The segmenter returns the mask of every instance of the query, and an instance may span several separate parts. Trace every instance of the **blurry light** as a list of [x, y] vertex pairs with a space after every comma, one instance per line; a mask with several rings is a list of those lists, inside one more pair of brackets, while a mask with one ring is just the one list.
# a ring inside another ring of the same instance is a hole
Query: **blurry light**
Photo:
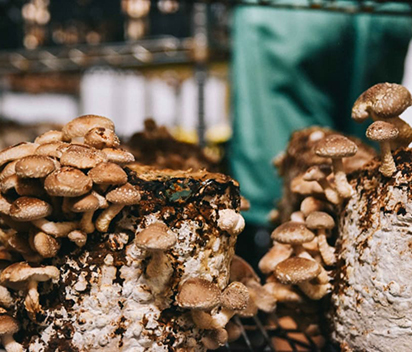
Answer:
[[100, 43], [101, 39], [101, 38], [100, 34], [94, 31], [91, 31], [87, 33], [86, 38], [87, 43], [92, 44], [96, 44]]
[[136, 19], [138, 20], [130, 20], [127, 25], [127, 34], [129, 39], [131, 39], [135, 40], [139, 39], [145, 35], [145, 24], [143, 20], [142, 20]]
[[39, 9], [36, 14], [36, 20], [40, 25], [44, 25], [49, 22], [50, 18], [50, 14], [46, 9], [42, 8], [43, 9]]
[[29, 21], [33, 21], [35, 20], [36, 12], [36, 7], [31, 3], [27, 3], [29, 4], [25, 4], [22, 9], [22, 14], [24, 19]]
[[127, 0], [122, 3], [122, 7], [127, 14], [129, 16], [133, 18], [139, 18], [147, 16], [150, 10], [151, 3], [150, 0]]
[[35, 35], [31, 34], [27, 34], [24, 38], [24, 43], [23, 41], [24, 46], [28, 49], [35, 49], [39, 44], [38, 40]]
[[160, 0], [158, 3], [158, 7], [161, 12], [164, 13], [174, 13], [178, 11], [179, 9], [179, 2], [175, 0]]

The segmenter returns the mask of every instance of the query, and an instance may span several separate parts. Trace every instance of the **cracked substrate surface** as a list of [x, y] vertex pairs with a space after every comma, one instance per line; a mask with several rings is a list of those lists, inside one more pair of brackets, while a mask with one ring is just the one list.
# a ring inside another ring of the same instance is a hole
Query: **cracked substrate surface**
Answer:
[[337, 243], [337, 250], [339, 258], [335, 289], [332, 296], [333, 313], [331, 317], [333, 334], [333, 339], [340, 343], [343, 349], [349, 351], [381, 351], [402, 352], [411, 350], [412, 342], [412, 194], [411, 188], [412, 172], [412, 150], [398, 150], [394, 156], [398, 171], [392, 178], [385, 178], [378, 172], [379, 162], [372, 162], [360, 172], [352, 175], [351, 185], [355, 187], [355, 193], [342, 210], [340, 225], [340, 237]]
[[[225, 176], [203, 172], [192, 173], [155, 170], [135, 165], [125, 168], [130, 182], [140, 190], [142, 199], [138, 205], [125, 207], [112, 223], [107, 234], [95, 233], [90, 236], [85, 247], [79, 249], [69, 242], [65, 243], [59, 257], [48, 261], [60, 269], [61, 278], [57, 286], [49, 282], [39, 285], [40, 301], [45, 313], [37, 315], [38, 325], [28, 319], [23, 304], [24, 296], [17, 298], [13, 314], [22, 324], [22, 328], [15, 336], [28, 351], [56, 352], [61, 351], [206, 351], [200, 341], [206, 332], [195, 327], [190, 317], [190, 312], [176, 306], [175, 299], [179, 283], [190, 277], [201, 277], [216, 283], [222, 291], [227, 286], [229, 265], [233, 255], [236, 237], [218, 228], [219, 210], [228, 209], [239, 210], [239, 191], [237, 183]], [[145, 274], [151, 255], [134, 244], [135, 233], [158, 221], [164, 222], [177, 236], [177, 244], [166, 252], [169, 262], [170, 276], [150, 278]]]

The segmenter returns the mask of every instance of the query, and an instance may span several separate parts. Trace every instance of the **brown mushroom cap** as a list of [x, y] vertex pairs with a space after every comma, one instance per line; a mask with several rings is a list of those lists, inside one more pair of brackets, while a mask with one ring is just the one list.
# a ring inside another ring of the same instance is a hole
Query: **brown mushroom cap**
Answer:
[[0, 166], [1, 166], [10, 161], [16, 160], [33, 154], [38, 146], [37, 144], [33, 143], [23, 142], [7, 148], [0, 151]]
[[73, 198], [71, 203], [70, 206], [70, 210], [77, 213], [94, 211], [98, 209], [99, 209], [100, 204], [98, 199], [93, 194], [89, 194], [78, 198]]
[[32, 155], [23, 158], [19, 160], [15, 166], [16, 173], [19, 177], [28, 178], [41, 178], [45, 177], [53, 171], [54, 171], [55, 167], [53, 160], [46, 156], [40, 155]]
[[405, 109], [412, 105], [412, 97], [409, 91], [404, 87], [402, 85], [390, 83], [380, 83], [373, 86], [360, 95], [353, 105], [352, 112], [352, 117], [355, 121], [362, 122], [368, 118], [371, 110], [378, 118], [382, 118], [386, 119], [400, 115]]
[[108, 129], [103, 127], [95, 127], [88, 131], [84, 137], [84, 143], [95, 148], [100, 149], [111, 147], [116, 147], [120, 145], [120, 141], [119, 139], [112, 129]]
[[286, 244], [300, 244], [312, 241], [315, 237], [314, 233], [307, 229], [307, 228], [304, 224], [297, 222], [290, 221], [284, 223], [278, 227], [272, 232], [271, 237], [275, 241]]
[[246, 309], [249, 299], [249, 291], [246, 286], [239, 282], [231, 282], [226, 288], [223, 292], [221, 296], [221, 303], [223, 307], [233, 310], [241, 310]]
[[137, 204], [140, 200], [140, 194], [136, 188], [127, 182], [126, 184], [111, 191], [106, 195], [106, 199], [110, 202], [114, 204], [123, 205], [132, 205]]
[[51, 205], [42, 200], [36, 198], [28, 197], [20, 197], [12, 203], [9, 214], [13, 220], [20, 221], [30, 221], [46, 217], [50, 215], [52, 211]]
[[121, 148], [117, 147], [118, 148], [105, 148], [102, 150], [107, 156], [109, 162], [117, 163], [118, 164], [126, 164], [135, 161], [133, 154]]
[[56, 170], [46, 177], [44, 184], [44, 187], [48, 194], [52, 196], [77, 197], [87, 193], [91, 190], [93, 183], [91, 179], [79, 170], [71, 167], [63, 167], [59, 170]]
[[140, 248], [151, 251], [165, 251], [171, 248], [176, 244], [177, 238], [175, 234], [163, 223], [157, 222], [150, 225], [142, 231], [136, 234], [135, 239], [135, 244]]
[[319, 141], [315, 149], [316, 155], [322, 157], [329, 157], [333, 159], [337, 158], [338, 159], [345, 157], [349, 157], [354, 155], [357, 151], [357, 145], [353, 142], [347, 138], [341, 135], [332, 134]]
[[1, 314], [3, 315], [0, 315], [0, 336], [8, 335], [12, 335], [18, 332], [19, 330], [19, 325], [17, 321], [13, 318], [5, 314]]
[[52, 142], [61, 141], [63, 140], [63, 132], [55, 130], [50, 130], [37, 137], [34, 142], [38, 144], [43, 144]]
[[98, 127], [103, 127], [114, 131], [115, 127], [113, 122], [109, 119], [105, 117], [94, 115], [84, 115], [74, 119], [65, 125], [62, 130], [63, 134], [65, 140], [70, 140], [76, 137], [81, 137], [85, 136], [88, 131], [93, 128]]
[[311, 213], [310, 213], [306, 219], [306, 225], [308, 228], [313, 230], [318, 229], [332, 229], [335, 225], [334, 219], [328, 214], [324, 212], [319, 211], [315, 211]]
[[283, 284], [295, 284], [313, 279], [319, 275], [321, 271], [321, 267], [316, 261], [304, 258], [298, 257], [293, 257], [285, 260], [277, 265], [275, 269], [274, 274], [277, 280]]
[[12, 285], [32, 280], [42, 282], [50, 280], [57, 280], [60, 275], [60, 270], [53, 266], [47, 266], [31, 267], [28, 263], [24, 262], [18, 262], [20, 263], [15, 263], [9, 266], [1, 272], [0, 277], [0, 283], [6, 286], [14, 286]]
[[80, 169], [85, 169], [94, 167], [100, 163], [107, 161], [107, 156], [101, 151], [97, 149], [82, 145], [72, 144], [64, 151], [62, 153], [60, 160], [61, 165], [65, 166], [69, 166], [76, 167]]
[[51, 142], [43, 144], [42, 144], [36, 148], [35, 153], [37, 155], [51, 156], [49, 157], [59, 158], [62, 154], [62, 148], [64, 147], [68, 147], [69, 145], [70, 144], [59, 141], [54, 141], [56, 142]]
[[382, 121], [376, 121], [369, 126], [366, 132], [366, 137], [371, 140], [373, 141], [382, 142], [393, 140], [397, 138], [399, 134], [399, 130], [393, 125], [390, 123]]
[[192, 278], [187, 280], [180, 286], [178, 295], [176, 297], [176, 301], [180, 307], [185, 308], [191, 309], [208, 310], [212, 309], [217, 306], [220, 302], [220, 290], [217, 285], [204, 279], [200, 278]]
[[126, 183], [128, 179], [126, 172], [118, 165], [114, 163], [109, 162], [105, 162], [99, 164], [93, 168], [88, 172], [88, 176], [92, 179], [95, 184], [117, 185], [121, 185]]
[[323, 179], [326, 179], [328, 175], [332, 172], [331, 168], [329, 165], [325, 166], [316, 165], [311, 167], [307, 170], [303, 176], [303, 180], [308, 181], [319, 181]]
[[245, 283], [251, 280], [255, 281], [260, 282], [260, 278], [259, 277], [255, 272], [249, 263], [248, 263], [242, 258], [236, 255], [235, 254], [232, 260], [230, 272], [230, 280], [231, 282], [238, 281], [244, 283]]

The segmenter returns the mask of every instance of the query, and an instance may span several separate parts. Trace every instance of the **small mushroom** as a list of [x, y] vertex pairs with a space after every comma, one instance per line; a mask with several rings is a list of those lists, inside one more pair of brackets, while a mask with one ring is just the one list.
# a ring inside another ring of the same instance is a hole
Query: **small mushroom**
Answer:
[[0, 167], [5, 164], [11, 161], [15, 160], [34, 154], [35, 150], [37, 149], [38, 145], [34, 143], [31, 143], [23, 142], [0, 151]]
[[71, 198], [73, 199], [69, 207], [69, 210], [75, 213], [83, 213], [82, 218], [80, 222], [80, 226], [81, 230], [88, 234], [94, 232], [95, 228], [92, 219], [95, 211], [100, 208], [99, 200], [92, 194], [88, 194], [79, 198]]
[[46, 156], [38, 155], [31, 155], [20, 159], [16, 165], [15, 164], [15, 169], [17, 176], [24, 178], [43, 178], [50, 174], [55, 169], [55, 165], [52, 159]]
[[245, 197], [241, 196], [240, 203], [240, 211], [246, 211], [250, 210], [250, 203]]
[[267, 274], [272, 273], [278, 263], [285, 260], [291, 256], [293, 252], [293, 250], [290, 245], [280, 243], [275, 241], [273, 247], [263, 256], [259, 262], [259, 268], [262, 273]]
[[15, 300], [11, 297], [10, 293], [6, 287], [0, 285], [0, 304], [2, 307], [9, 308], [13, 305], [14, 301]]
[[225, 330], [227, 331], [228, 337], [228, 343], [233, 342], [239, 339], [242, 334], [242, 327], [233, 321], [232, 320], [226, 325]]
[[285, 260], [277, 265], [274, 271], [274, 275], [279, 282], [286, 285], [291, 284], [296, 284], [316, 278], [320, 274], [321, 270], [320, 265], [316, 262], [305, 258], [297, 257], [293, 257]]
[[272, 295], [259, 283], [252, 280], [246, 283], [246, 287], [247, 287], [250, 295], [257, 307], [261, 310], [267, 313], [273, 312], [276, 307], [276, 301], [273, 295]]
[[152, 290], [155, 293], [160, 293], [164, 291], [173, 273], [173, 268], [169, 259], [165, 252], [173, 247], [176, 243], [178, 237], [163, 223], [157, 222], [150, 225], [139, 233], [136, 233], [134, 243], [135, 241], [136, 246], [147, 251], [151, 254], [151, 258], [146, 269], [146, 274], [151, 284]]
[[32, 239], [34, 250], [36, 251], [44, 258], [52, 258], [56, 256], [60, 248], [60, 243], [53, 237], [43, 232], [39, 231], [33, 235], [33, 241]]
[[304, 212], [298, 211], [294, 211], [290, 216], [290, 221], [295, 222], [301, 223], [305, 223], [305, 217], [303, 213]]
[[290, 187], [290, 192], [295, 193], [306, 196], [317, 194], [323, 194], [324, 192], [322, 188], [319, 184], [318, 182], [310, 181], [304, 181], [302, 173], [291, 180]]
[[315, 150], [316, 155], [322, 157], [328, 157], [332, 159], [332, 166], [335, 178], [336, 188], [339, 194], [344, 198], [350, 197], [353, 191], [347, 180], [342, 161], [342, 157], [349, 157], [355, 155], [358, 149], [356, 144], [344, 136], [334, 134], [328, 136], [317, 143]]
[[78, 230], [74, 230], [67, 234], [68, 239], [74, 243], [79, 247], [83, 247], [87, 242], [87, 233], [83, 231]]
[[304, 214], [305, 218], [311, 213], [315, 211], [320, 211], [331, 210], [331, 206], [326, 202], [311, 196], [310, 197], [306, 197], [301, 203], [300, 207], [300, 211]]
[[125, 171], [119, 165], [109, 162], [105, 162], [99, 164], [93, 168], [88, 172], [88, 176], [92, 179], [95, 184], [104, 185], [122, 185], [126, 183], [128, 179]]
[[[340, 204], [342, 200], [340, 196], [337, 192], [331, 185], [327, 178], [329, 173], [330, 173], [328, 169], [316, 165], [311, 167], [307, 170], [303, 176], [304, 181], [315, 181], [319, 183], [323, 190], [328, 201], [329, 201], [333, 204]], [[306, 197], [310, 199], [316, 199], [313, 197]]]
[[90, 129], [97, 127], [103, 127], [113, 131], [115, 130], [114, 124], [111, 120], [105, 117], [94, 115], [84, 115], [74, 119], [65, 125], [62, 130], [63, 134], [64, 141], [70, 141], [77, 137], [84, 137]]
[[396, 139], [399, 133], [398, 129], [393, 125], [389, 123], [382, 121], [376, 121], [367, 128], [366, 134], [367, 138], [373, 141], [378, 141], [381, 149], [381, 154], [382, 164], [378, 170], [386, 177], [390, 177], [397, 171], [396, 166], [391, 153], [390, 141]]
[[293, 246], [298, 246], [303, 243], [312, 241], [315, 237], [314, 233], [309, 230], [303, 223], [289, 221], [284, 223], [278, 227], [271, 233], [271, 238], [276, 241], [285, 244], [289, 244]]
[[328, 213], [315, 211], [310, 214], [309, 215], [306, 220], [306, 225], [309, 229], [318, 231], [317, 232], [319, 250], [323, 260], [326, 265], [335, 265], [336, 261], [335, 251], [333, 247], [329, 246], [327, 242], [327, 236], [326, 231], [331, 229], [336, 225], [333, 219]]
[[35, 155], [40, 155], [47, 156], [55, 158], [60, 158], [62, 154], [62, 148], [64, 147], [68, 147], [70, 144], [58, 141], [54, 141], [56, 142], [51, 142], [39, 145], [35, 151]]
[[108, 129], [103, 127], [96, 127], [89, 130], [84, 137], [84, 142], [85, 144], [98, 149], [108, 148], [113, 147], [117, 147], [121, 144], [119, 139], [112, 129]]
[[224, 346], [228, 340], [228, 334], [226, 330], [222, 328], [214, 330], [212, 330], [207, 332], [205, 336], [201, 340], [206, 349], [211, 350], [215, 350], [222, 346]]
[[1, 340], [6, 352], [23, 352], [23, 346], [14, 340], [13, 335], [19, 331], [19, 326], [17, 321], [13, 318], [5, 314], [0, 314], [0, 334]]
[[60, 158], [60, 162], [62, 166], [68, 166], [75, 167], [79, 169], [87, 169], [92, 168], [101, 163], [107, 161], [107, 157], [105, 153], [97, 149], [93, 148], [83, 145], [71, 144], [67, 149], [63, 151]]
[[122, 165], [123, 165], [134, 162], [135, 160], [134, 155], [129, 152], [119, 147], [115, 148], [105, 148], [101, 150], [106, 154], [108, 159], [107, 161]]
[[34, 220], [32, 222], [34, 226], [35, 226], [44, 232], [51, 235], [55, 237], [66, 237], [72, 231], [78, 228], [79, 225], [78, 222], [71, 221], [65, 222], [53, 222], [43, 218]]
[[91, 179], [79, 170], [71, 167], [63, 167], [59, 170], [56, 170], [46, 177], [44, 183], [44, 187], [47, 193], [52, 196], [67, 197], [77, 197], [83, 195], [87, 193], [92, 189], [93, 183]]
[[226, 231], [231, 235], [236, 236], [240, 234], [243, 231], [245, 224], [244, 218], [238, 213], [232, 209], [222, 209], [224, 210], [219, 210], [218, 215], [218, 226], [221, 230]]
[[11, 205], [9, 215], [13, 220], [22, 222], [35, 220], [46, 217], [50, 215], [52, 211], [51, 205], [42, 200], [36, 198], [28, 197], [20, 197], [14, 201]]
[[37, 137], [34, 142], [35, 143], [40, 144], [44, 144], [54, 142], [62, 141], [63, 139], [63, 133], [62, 131], [50, 130]]
[[60, 272], [55, 266], [48, 266], [32, 267], [25, 262], [21, 262], [10, 265], [0, 273], [0, 283], [6, 287], [15, 288], [21, 288], [23, 285], [27, 287], [27, 294], [25, 300], [25, 306], [31, 319], [35, 321], [36, 312], [37, 313], [41, 311], [39, 300], [39, 294], [37, 290], [38, 282], [42, 282], [50, 280], [54, 281], [59, 280]]
[[258, 276], [250, 265], [250, 264], [240, 257], [236, 255], [234, 255], [232, 261], [230, 269], [230, 281], [233, 282], [238, 281], [244, 283], [244, 284], [249, 281], [252, 280], [259, 282], [260, 282], [260, 280], [259, 276]]
[[217, 285], [205, 279], [199, 278], [190, 278], [183, 283], [179, 288], [179, 291], [176, 297], [176, 301], [179, 306], [183, 308], [195, 310], [200, 310], [209, 311], [214, 308], [220, 304], [220, 291]]
[[303, 298], [301, 294], [294, 289], [292, 285], [287, 285], [278, 283], [276, 279], [276, 282], [267, 282], [264, 287], [273, 297], [277, 302], [286, 303], [303, 303]]
[[96, 220], [95, 226], [98, 231], [103, 232], [107, 231], [112, 220], [126, 205], [133, 205], [137, 204], [140, 200], [140, 194], [135, 187], [128, 183], [115, 189], [111, 191], [106, 195], [106, 199], [112, 204], [106, 209], [102, 212]]

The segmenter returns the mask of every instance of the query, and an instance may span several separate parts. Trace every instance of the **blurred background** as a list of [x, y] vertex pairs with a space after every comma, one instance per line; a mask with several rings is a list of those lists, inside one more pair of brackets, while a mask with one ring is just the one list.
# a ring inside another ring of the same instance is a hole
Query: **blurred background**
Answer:
[[238, 253], [248, 258], [254, 266], [270, 244], [270, 232], [273, 226], [267, 217], [281, 195], [281, 184], [271, 160], [285, 148], [291, 131], [315, 124], [329, 127], [363, 136], [363, 128], [350, 128], [350, 107], [359, 94], [373, 84], [385, 81], [402, 83], [412, 87], [412, 60], [407, 53], [412, 30], [412, 9], [410, 1], [264, 0], [180, 1], [169, 0], [0, 0], [0, 148], [26, 140], [33, 140], [39, 133], [60, 126], [75, 117], [85, 114], [96, 114], [109, 117], [115, 122], [118, 135], [133, 150], [137, 160], [161, 167], [184, 168], [202, 168], [229, 173], [240, 181], [242, 194], [250, 201], [250, 210], [244, 214], [248, 224], [246, 231], [239, 240]]

